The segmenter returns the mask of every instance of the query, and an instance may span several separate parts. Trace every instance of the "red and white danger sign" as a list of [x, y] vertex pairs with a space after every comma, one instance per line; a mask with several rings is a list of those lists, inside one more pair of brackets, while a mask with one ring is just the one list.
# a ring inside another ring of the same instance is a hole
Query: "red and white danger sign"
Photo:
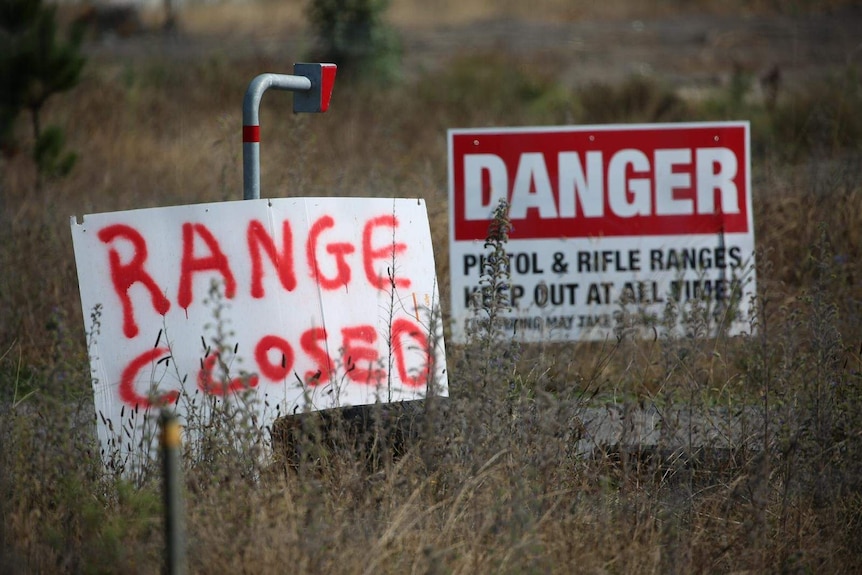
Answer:
[[714, 330], [726, 329], [733, 333], [748, 329], [748, 303], [755, 290], [753, 221], [751, 205], [749, 127], [745, 122], [532, 128], [461, 129], [449, 130], [450, 258], [452, 285], [452, 334], [456, 341], [465, 341], [472, 324], [482, 318], [472, 309], [483, 300], [480, 274], [485, 253], [484, 243], [493, 212], [502, 200], [507, 201], [513, 230], [509, 242], [512, 311], [502, 319], [503, 329], [526, 341], [604, 339], [623, 330], [683, 330], [695, 320], [694, 312]]

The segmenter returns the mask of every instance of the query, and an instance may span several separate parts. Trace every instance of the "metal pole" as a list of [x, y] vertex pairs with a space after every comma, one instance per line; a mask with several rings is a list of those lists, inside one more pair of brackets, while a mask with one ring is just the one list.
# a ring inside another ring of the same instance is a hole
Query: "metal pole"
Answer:
[[252, 80], [246, 92], [243, 103], [243, 187], [245, 200], [260, 198], [260, 141], [259, 106], [264, 92], [269, 88], [293, 91], [307, 91], [311, 89], [312, 83], [309, 77], [266, 73], [258, 76]]
[[180, 451], [181, 445], [180, 428], [176, 415], [168, 409], [163, 409], [160, 418], [161, 435], [160, 439], [163, 464], [163, 479], [166, 549], [165, 568], [168, 575], [184, 575], [187, 571], [185, 547], [185, 533], [183, 515], [182, 486], [180, 460]]

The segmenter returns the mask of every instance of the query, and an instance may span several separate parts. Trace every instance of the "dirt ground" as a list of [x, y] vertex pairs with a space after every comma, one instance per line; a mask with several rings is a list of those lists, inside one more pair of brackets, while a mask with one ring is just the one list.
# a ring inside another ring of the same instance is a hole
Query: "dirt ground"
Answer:
[[[556, 70], [562, 84], [573, 87], [595, 82], [614, 83], [634, 75], [648, 75], [690, 97], [725, 84], [734, 73], [777, 77], [782, 90], [791, 90], [805, 84], [836, 77], [849, 66], [862, 68], [862, 2], [809, 3], [806, 10], [779, 9], [753, 11], [728, 9], [717, 12], [707, 4], [701, 9], [672, 10], [661, 3], [648, 3], [654, 8], [646, 11], [643, 4], [608, 1], [616, 9], [583, 13], [563, 12], [558, 1], [548, 9], [549, 0], [538, 0], [541, 8], [529, 18], [522, 7], [514, 11], [511, 2], [500, 2], [498, 9], [477, 1], [457, 12], [448, 0], [434, 0], [442, 9], [436, 14], [427, 6], [420, 10], [402, 0], [392, 4], [390, 17], [399, 34], [403, 49], [404, 74], [435, 70], [457, 55], [500, 53], [512, 56], [513, 61], [540, 58], [544, 67]], [[200, 6], [178, 13], [179, 28], [172, 34], [156, 33], [162, 14], [143, 15], [140, 33], [113, 33], [108, 29], [89, 47], [92, 57], [133, 57], [163, 54], [169, 57], [249, 56], [291, 61], [300, 60], [312, 41], [305, 27], [301, 5], [296, 2], [261, 2]]]

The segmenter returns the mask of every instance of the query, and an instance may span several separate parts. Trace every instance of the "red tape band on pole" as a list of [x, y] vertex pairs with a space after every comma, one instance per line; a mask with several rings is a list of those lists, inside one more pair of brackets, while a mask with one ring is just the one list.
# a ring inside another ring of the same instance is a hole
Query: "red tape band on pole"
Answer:
[[243, 126], [243, 143], [260, 143], [260, 127], [256, 125], [254, 126]]

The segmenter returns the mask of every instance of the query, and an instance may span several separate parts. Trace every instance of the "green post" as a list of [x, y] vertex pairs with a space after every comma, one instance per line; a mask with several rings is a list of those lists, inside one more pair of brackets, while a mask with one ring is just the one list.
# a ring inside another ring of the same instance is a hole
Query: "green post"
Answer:
[[183, 511], [180, 458], [181, 438], [180, 428], [176, 415], [171, 411], [166, 409], [161, 412], [160, 420], [161, 434], [160, 438], [163, 466], [163, 481], [166, 547], [166, 572], [170, 575], [183, 575], [187, 572], [185, 550], [185, 535], [183, 521]]

